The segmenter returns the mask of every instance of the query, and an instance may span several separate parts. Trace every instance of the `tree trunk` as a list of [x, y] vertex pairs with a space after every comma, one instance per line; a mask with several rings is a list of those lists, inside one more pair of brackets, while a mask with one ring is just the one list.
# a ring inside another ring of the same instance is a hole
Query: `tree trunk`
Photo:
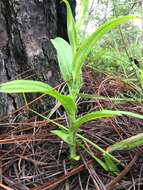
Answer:
[[[53, 86], [57, 85], [59, 82], [59, 73], [55, 50], [51, 44], [49, 39], [54, 38], [58, 35], [64, 37], [67, 41], [66, 25], [66, 21], [65, 8], [63, 8], [63, 5], [59, 4], [60, 0], [0, 0], [0, 63], [0, 83], [10, 80], [19, 79], [31, 79], [43, 81], [48, 83]], [[19, 107], [25, 104], [24, 99], [22, 95], [12, 94], [0, 94], [0, 114], [1, 116], [9, 113], [15, 110]], [[50, 102], [48, 104], [49, 98], [44, 98], [40, 103], [34, 104], [37, 109], [47, 110], [49, 106]], [[28, 101], [33, 100], [37, 95], [32, 94], [27, 96]], [[71, 1], [74, 11], [75, 7], [75, 0]]]

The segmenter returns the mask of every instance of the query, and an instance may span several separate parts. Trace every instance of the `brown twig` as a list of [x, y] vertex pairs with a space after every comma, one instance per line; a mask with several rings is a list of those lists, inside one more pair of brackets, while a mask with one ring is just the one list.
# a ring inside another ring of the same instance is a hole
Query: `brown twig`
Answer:
[[109, 182], [106, 186], [107, 190], [112, 190], [117, 183], [121, 181], [121, 180], [130, 170], [135, 163], [141, 153], [139, 152], [137, 152], [134, 157], [131, 161], [124, 169], [119, 175]]
[[5, 184], [0, 183], [0, 188], [2, 188], [2, 190], [15, 190], [9, 187], [4, 185]]
[[[77, 173], [78, 173], [84, 170], [85, 169], [85, 165], [83, 164], [81, 164], [81, 165], [75, 168], [68, 172], [67, 171], [67, 175], [60, 176], [60, 177], [55, 180], [54, 180], [47, 182], [40, 186], [32, 188], [31, 190], [42, 190], [40, 189], [44, 190], [48, 190], [58, 185], [62, 182], [66, 180], [70, 177], [76, 174]], [[89, 165], [93, 165], [95, 161], [91, 160], [90, 160], [86, 163]]]

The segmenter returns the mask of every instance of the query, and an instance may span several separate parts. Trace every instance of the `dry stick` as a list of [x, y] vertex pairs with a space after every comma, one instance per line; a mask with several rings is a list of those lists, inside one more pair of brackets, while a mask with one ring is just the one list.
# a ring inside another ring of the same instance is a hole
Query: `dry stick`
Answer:
[[4, 176], [3, 179], [5, 183], [12, 187], [13, 188], [5, 189], [2, 190], [29, 190], [29, 188], [24, 185], [20, 184], [20, 185], [14, 181], [14, 180], [9, 177], [9, 178]]
[[107, 190], [112, 190], [117, 183], [121, 181], [121, 180], [130, 170], [135, 163], [139, 156], [140, 156], [141, 152], [137, 152], [134, 157], [131, 161], [119, 175], [109, 182], [106, 186]]
[[[30, 190], [48, 190], [58, 185], [62, 182], [66, 180], [70, 177], [76, 174], [77, 173], [81, 172], [85, 169], [85, 165], [83, 164], [81, 165], [80, 166], [73, 169], [69, 172], [67, 172], [67, 175], [60, 176], [60, 177], [55, 180], [50, 181], [45, 183], [42, 185], [38, 187], [31, 188]], [[90, 160], [86, 163], [89, 165], [93, 165], [95, 162], [94, 160]]]
[[94, 184], [96, 189], [99, 190], [106, 190], [106, 189], [104, 185], [97, 174], [96, 173], [94, 169], [92, 168], [94, 167], [88, 164], [87, 163], [82, 154], [82, 152], [80, 155], [86, 168], [87, 169], [92, 180]]
[[28, 104], [28, 106], [40, 99], [46, 95], [47, 94], [42, 94], [42, 95], [33, 100], [26, 105], [23, 106], [17, 109], [16, 111], [12, 112], [7, 115], [2, 117], [1, 119], [0, 117], [0, 121], [4, 121], [2, 120], [6, 119], [11, 115], [13, 115], [18, 112], [26, 108], [27, 106]]
[[2, 190], [15, 190], [11, 188], [2, 184], [3, 183], [0, 183], [0, 187], [4, 189]]
[[[69, 183], [68, 178], [65, 182], [65, 190], [70, 190], [69, 185]], [[67, 175], [67, 171], [66, 164], [65, 160], [63, 160], [64, 173], [66, 175]]]
[[35, 135], [31, 135], [31, 134], [29, 135], [24, 135], [20, 136], [22, 135], [17, 135], [11, 138], [0, 139], [0, 145], [3, 144], [12, 144], [20, 142], [24, 142], [31, 141], [29, 142], [38, 141], [43, 141], [47, 140], [47, 138], [51, 137], [53, 141], [52, 134], [46, 134], [38, 135], [40, 134]]

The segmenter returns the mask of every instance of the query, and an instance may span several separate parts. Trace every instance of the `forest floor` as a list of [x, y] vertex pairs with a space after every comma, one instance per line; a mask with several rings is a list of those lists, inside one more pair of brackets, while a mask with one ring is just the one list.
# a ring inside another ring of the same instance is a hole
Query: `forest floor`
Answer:
[[[77, 147], [78, 154], [80, 155], [80, 160], [76, 162], [70, 161], [68, 146], [62, 141], [50, 132], [57, 127], [55, 126], [35, 113], [30, 119], [22, 118], [20, 121], [15, 118], [16, 113], [18, 118], [19, 115], [27, 111], [28, 107], [36, 101], [40, 101], [44, 96], [43, 94], [36, 99], [10, 114], [13, 119], [11, 123], [7, 122], [8, 115], [0, 119], [1, 123], [0, 147], [1, 145], [0, 158], [0, 175], [2, 183], [0, 183], [0, 190], [96, 190], [131, 190], [133, 189], [142, 190], [143, 186], [143, 161], [142, 154], [143, 148], [142, 146], [131, 150], [117, 151], [113, 155], [123, 163], [124, 163], [124, 166], [119, 166], [119, 173], [117, 176], [103, 170], [101, 166], [89, 155], [81, 147]], [[113, 101], [108, 97], [116, 97], [122, 94], [127, 95], [135, 92], [134, 87], [127, 84], [119, 77], [111, 76], [99, 76], [86, 69], [84, 72], [85, 84], [82, 91], [99, 96], [104, 96], [107, 98], [102, 100], [98, 99], [87, 100], [80, 98], [78, 114], [82, 114], [91, 111], [99, 110], [103, 108], [115, 110], [125, 110], [143, 114], [143, 102]], [[142, 132], [143, 121], [138, 119], [132, 118], [125, 116], [120, 117], [97, 120], [84, 125], [80, 128], [80, 133], [102, 148], [106, 149], [109, 145]], [[62, 110], [56, 110], [53, 116], [53, 119], [62, 124], [66, 124], [66, 120]], [[86, 148], [99, 158], [102, 159], [102, 154], [86, 143]], [[47, 113], [39, 113], [46, 117]]]

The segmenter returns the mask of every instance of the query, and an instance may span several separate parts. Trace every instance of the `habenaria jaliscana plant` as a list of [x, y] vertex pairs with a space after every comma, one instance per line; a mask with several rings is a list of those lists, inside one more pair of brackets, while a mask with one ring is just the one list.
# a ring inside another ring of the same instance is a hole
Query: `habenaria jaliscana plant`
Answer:
[[68, 119], [68, 126], [66, 131], [63, 127], [51, 132], [59, 137], [66, 143], [69, 145], [70, 151], [70, 158], [76, 160], [80, 159], [77, 154], [76, 149], [78, 138], [77, 133], [81, 125], [87, 122], [97, 119], [101, 118], [105, 118], [123, 115], [123, 114], [138, 118], [143, 119], [143, 116], [134, 113], [122, 111], [104, 110], [94, 112], [86, 114], [78, 118], [76, 114], [77, 108], [76, 100], [83, 83], [82, 76], [82, 68], [88, 55], [96, 45], [98, 41], [102, 39], [105, 33], [114, 28], [132, 19], [136, 19], [136, 16], [125, 16], [117, 18], [105, 23], [89, 36], [79, 45], [79, 41], [78, 32], [80, 27], [79, 26], [80, 21], [79, 20], [77, 26], [74, 19], [72, 13], [70, 6], [67, 0], [63, 0], [66, 6], [67, 10], [67, 27], [69, 40], [70, 44], [63, 39], [59, 37], [51, 40], [52, 44], [53, 44], [57, 51], [57, 55], [60, 69], [62, 77], [67, 83], [69, 91], [69, 95], [64, 95], [60, 93], [49, 85], [45, 83], [39, 81], [25, 80], [16, 80], [4, 83], [0, 85], [0, 92], [7, 93], [44, 93], [49, 95], [57, 99], [61, 104], [64, 108]]

